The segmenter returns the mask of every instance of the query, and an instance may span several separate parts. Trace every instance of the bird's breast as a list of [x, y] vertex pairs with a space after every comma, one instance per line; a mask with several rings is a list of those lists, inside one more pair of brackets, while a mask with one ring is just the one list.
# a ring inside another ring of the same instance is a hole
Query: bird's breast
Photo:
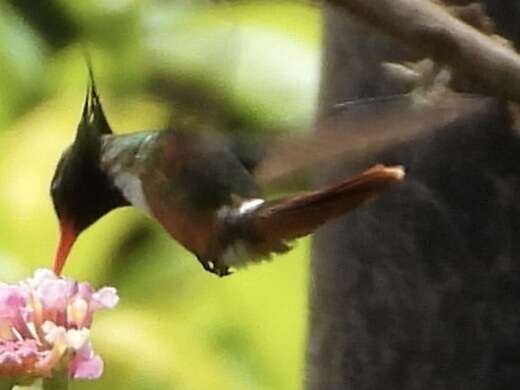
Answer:
[[143, 183], [141, 177], [141, 172], [146, 164], [147, 151], [153, 144], [156, 136], [153, 132], [118, 136], [109, 136], [105, 137], [103, 144], [100, 164], [102, 169], [107, 173], [115, 187], [119, 189], [125, 198], [134, 206], [146, 213], [150, 215], [151, 211], [143, 187]]
[[123, 194], [126, 199], [135, 207], [139, 209], [149, 215], [151, 215], [151, 211], [149, 206], [144, 192], [142, 183], [139, 177], [131, 173], [125, 172], [111, 172], [111, 175], [115, 184]]

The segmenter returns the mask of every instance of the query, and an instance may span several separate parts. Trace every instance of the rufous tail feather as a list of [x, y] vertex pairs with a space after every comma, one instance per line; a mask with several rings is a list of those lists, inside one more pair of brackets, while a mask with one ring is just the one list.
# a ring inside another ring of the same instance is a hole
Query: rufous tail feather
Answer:
[[394, 183], [402, 180], [405, 174], [403, 166], [391, 166], [377, 165], [356, 176], [328, 188], [287, 197], [265, 203], [255, 211], [251, 221], [255, 235], [259, 239], [255, 244], [255, 252], [266, 255], [271, 252], [281, 252], [287, 249], [286, 242], [309, 234], [328, 221], [338, 217], [357, 207], [362, 203], [378, 195]]

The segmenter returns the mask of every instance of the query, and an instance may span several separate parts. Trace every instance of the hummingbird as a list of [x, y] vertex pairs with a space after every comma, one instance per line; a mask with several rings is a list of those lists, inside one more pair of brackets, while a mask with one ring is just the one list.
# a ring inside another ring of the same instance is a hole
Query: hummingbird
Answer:
[[[89, 81], [80, 121], [74, 141], [64, 152], [59, 161], [52, 179], [50, 192], [60, 228], [60, 237], [54, 264], [54, 272], [59, 275], [76, 240], [82, 232], [112, 210], [127, 206], [136, 207], [160, 224], [172, 237], [196, 257], [204, 269], [219, 276], [230, 275], [231, 270], [291, 250], [290, 242], [311, 233], [324, 224], [349, 212], [403, 179], [405, 174], [402, 166], [376, 165], [351, 178], [317, 190], [297, 193], [275, 199], [265, 199], [254, 171], [220, 134], [177, 130], [171, 128], [127, 134], [114, 134], [106, 117], [89, 66]], [[333, 136], [331, 149], [339, 153], [344, 149]], [[416, 125], [404, 124], [403, 128], [411, 134], [417, 134]], [[291, 149], [305, 150], [300, 144], [293, 144]], [[383, 144], [388, 143], [388, 138], [375, 137]], [[258, 170], [265, 176], [265, 168]], [[281, 162], [275, 158], [275, 166]]]

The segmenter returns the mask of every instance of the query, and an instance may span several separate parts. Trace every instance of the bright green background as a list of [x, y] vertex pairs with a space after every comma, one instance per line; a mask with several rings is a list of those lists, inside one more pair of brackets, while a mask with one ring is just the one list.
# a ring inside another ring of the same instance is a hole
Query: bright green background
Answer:
[[[94, 346], [106, 361], [105, 375], [97, 382], [74, 383], [73, 389], [176, 389], [181, 390], [231, 389], [300, 389], [303, 379], [307, 312], [308, 242], [300, 241], [289, 255], [249, 268], [223, 280], [203, 272], [197, 261], [136, 210], [124, 209], [113, 212], [81, 236], [64, 271], [66, 275], [91, 281], [97, 286], [112, 284], [120, 291], [121, 303], [115, 311], [98, 313], [93, 329]], [[115, 0], [58, 1], [65, 15], [75, 23], [91, 54], [99, 88], [109, 120], [116, 132], [163, 127], [172, 113], [167, 103], [150, 92], [148, 81], [155, 75], [201, 84], [218, 95], [223, 102], [245, 118], [245, 127], [252, 131], [303, 127], [311, 121], [318, 80], [319, 10], [302, 4], [266, 3], [215, 4], [197, 8], [181, 6], [179, 2]], [[46, 43], [45, 36], [33, 29], [8, 2], [0, 2], [0, 280], [12, 281], [28, 276], [36, 267], [51, 266], [57, 238], [57, 226], [48, 194], [49, 181], [61, 152], [73, 138], [84, 96], [86, 73], [80, 44], [75, 39], [57, 50]]]

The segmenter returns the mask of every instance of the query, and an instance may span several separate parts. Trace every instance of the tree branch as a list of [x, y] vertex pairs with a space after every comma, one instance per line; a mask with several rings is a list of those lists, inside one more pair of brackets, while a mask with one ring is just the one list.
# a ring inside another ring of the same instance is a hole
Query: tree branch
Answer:
[[452, 66], [456, 72], [461, 72], [469, 76], [480, 84], [491, 95], [501, 97], [520, 102], [520, 56], [511, 49], [496, 42], [491, 38], [481, 33], [452, 15], [442, 7], [428, 0], [326, 0], [332, 4], [342, 7], [361, 19], [391, 35], [436, 61]]

